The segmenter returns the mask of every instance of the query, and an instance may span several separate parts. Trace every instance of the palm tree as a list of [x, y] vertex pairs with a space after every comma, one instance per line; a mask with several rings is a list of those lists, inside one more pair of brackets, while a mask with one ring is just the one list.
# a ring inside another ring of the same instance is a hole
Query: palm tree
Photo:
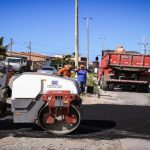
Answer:
[[8, 55], [6, 54], [8, 45], [4, 46], [3, 43], [3, 39], [5, 38], [1, 37], [0, 38], [0, 61], [6, 59], [4, 58]]

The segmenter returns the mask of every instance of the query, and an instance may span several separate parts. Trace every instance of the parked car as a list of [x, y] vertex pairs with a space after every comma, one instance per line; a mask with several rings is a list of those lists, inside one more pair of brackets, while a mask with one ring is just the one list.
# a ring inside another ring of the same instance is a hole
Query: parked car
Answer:
[[55, 67], [44, 66], [38, 70], [36, 71], [38, 72], [46, 74], [52, 75], [57, 73], [57, 71]]

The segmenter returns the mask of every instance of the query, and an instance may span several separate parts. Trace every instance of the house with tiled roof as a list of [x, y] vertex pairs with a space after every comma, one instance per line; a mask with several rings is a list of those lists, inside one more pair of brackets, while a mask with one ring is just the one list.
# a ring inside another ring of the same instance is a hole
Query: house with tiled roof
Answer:
[[12, 53], [8, 52], [7, 51], [7, 55], [10, 56], [26, 57], [28, 59], [26, 60], [39, 61], [44, 61], [48, 58], [50, 58], [50, 57], [46, 55], [40, 54], [34, 52], [28, 53], [30, 52], [10, 52]]

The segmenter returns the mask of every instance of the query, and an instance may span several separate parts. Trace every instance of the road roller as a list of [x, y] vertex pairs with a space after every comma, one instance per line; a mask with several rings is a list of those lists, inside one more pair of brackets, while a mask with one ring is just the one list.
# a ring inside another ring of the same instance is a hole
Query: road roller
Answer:
[[[13, 123], [35, 123], [48, 132], [52, 134], [59, 135], [69, 134], [75, 130], [79, 126], [81, 118], [80, 108], [82, 101], [80, 98], [80, 91], [79, 86], [76, 80], [69, 78], [61, 77], [54, 75], [49, 75], [43, 74], [36, 72], [27, 72], [17, 76], [12, 76], [10, 77], [7, 73], [7, 77], [1, 76], [1, 80], [0, 85], [1, 83], [0, 98], [0, 110], [1, 116], [7, 108], [6, 102], [7, 104], [8, 100], [11, 104], [11, 111], [13, 115]], [[3, 78], [6, 81], [2, 81]]]

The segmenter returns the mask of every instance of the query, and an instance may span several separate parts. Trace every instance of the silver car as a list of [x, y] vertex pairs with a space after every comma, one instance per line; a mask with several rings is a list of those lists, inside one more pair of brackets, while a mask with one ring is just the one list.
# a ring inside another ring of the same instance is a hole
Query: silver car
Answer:
[[40, 73], [52, 75], [57, 73], [57, 71], [55, 67], [43, 66], [43, 67], [36, 71]]

